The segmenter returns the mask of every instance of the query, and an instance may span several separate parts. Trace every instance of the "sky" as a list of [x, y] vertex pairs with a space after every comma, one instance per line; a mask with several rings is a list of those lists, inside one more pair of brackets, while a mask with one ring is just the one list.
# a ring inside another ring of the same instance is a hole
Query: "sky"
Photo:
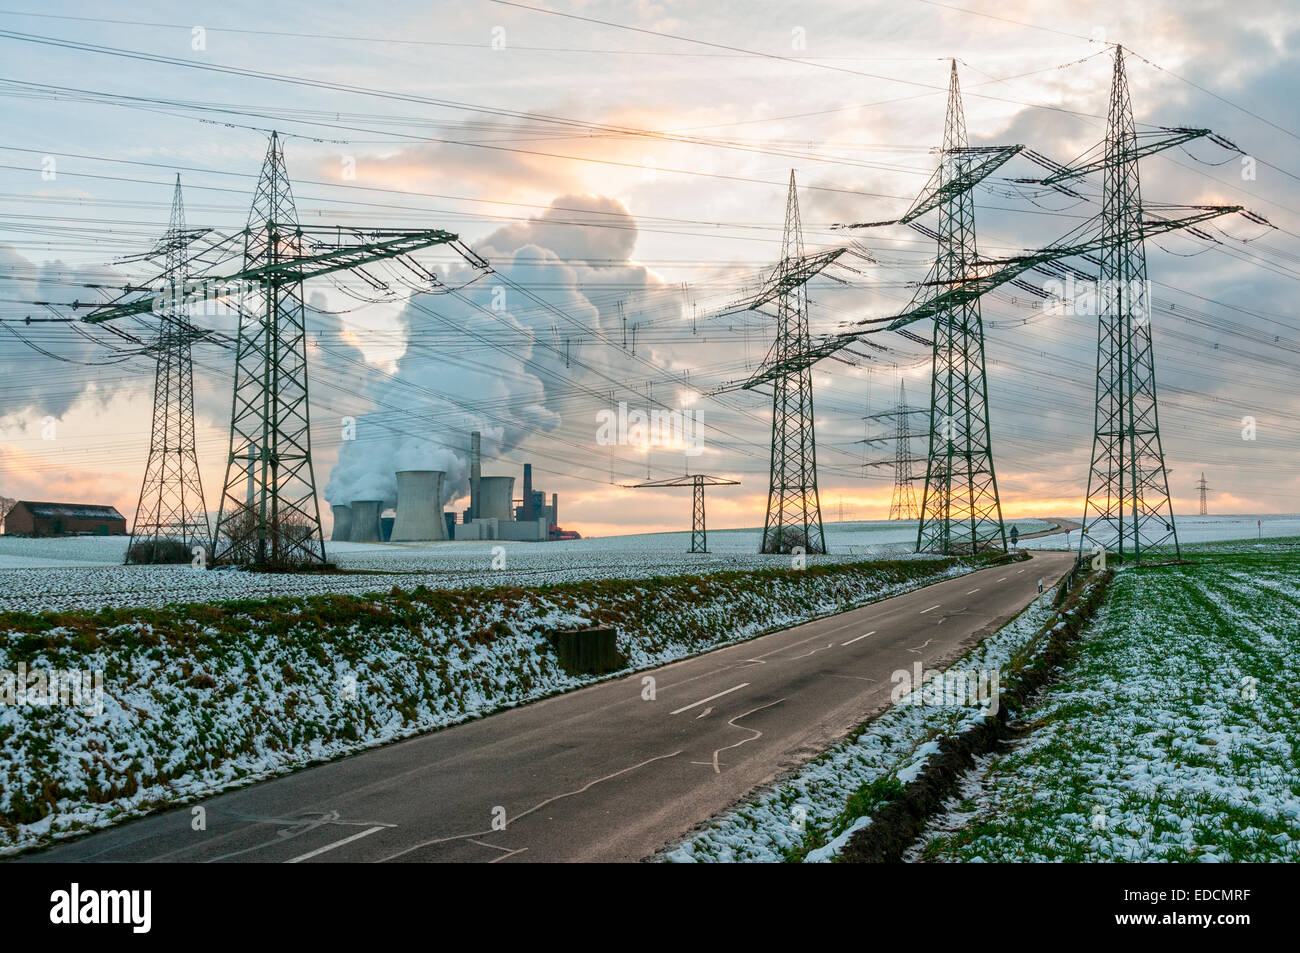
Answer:
[[[409, 295], [409, 275], [388, 266], [308, 284], [312, 437], [321, 506], [391, 491], [396, 468], [445, 469], [448, 507], [463, 507], [470, 430], [484, 433], [485, 473], [516, 476], [532, 461], [537, 487], [560, 495], [560, 524], [590, 535], [685, 528], [691, 507], [687, 490], [626, 489], [629, 484], [701, 471], [741, 482], [709, 491], [710, 528], [761, 525], [769, 472], [770, 397], [712, 391], [757, 369], [773, 340], [771, 313], [727, 310], [752, 295], [780, 257], [789, 176], [795, 174], [805, 245], [812, 250], [854, 240], [858, 253], [808, 286], [813, 334], [902, 310], [928, 272], [934, 241], [904, 226], [842, 231], [832, 224], [896, 219], [930, 177], [942, 137], [950, 61], [957, 60], [972, 145], [1021, 145], [1061, 163], [1084, 155], [1103, 137], [1114, 43], [1123, 44], [1138, 128], [1210, 127], [1241, 151], [1203, 139], [1141, 161], [1146, 206], [1241, 204], [1273, 226], [1235, 216], [1147, 243], [1162, 432], [1175, 513], [1196, 513], [1198, 479], [1205, 473], [1211, 514], [1298, 512], [1300, 168], [1296, 161], [1300, 10], [1292, 4], [1005, 2], [677, 2], [508, 4], [468, 0], [366, 8], [355, 4], [27, 4], [1, 10], [0, 282], [0, 496], [113, 504], [132, 518], [149, 447], [154, 360], [109, 329], [23, 319], [76, 317], [123, 285], [157, 278], [158, 260], [145, 257], [166, 230], [175, 176], [180, 173], [188, 225], [227, 235], [243, 227], [271, 129], [280, 131], [300, 221], [328, 226], [449, 229], [493, 267], [478, 275], [443, 248], [423, 256], [456, 293]], [[993, 449], [1004, 511], [1010, 516], [1082, 514], [1093, 425], [1097, 319], [1045, 310], [1036, 296], [1010, 287], [983, 299]], [[901, 381], [915, 407], [929, 394], [929, 348], [894, 334], [853, 364], [824, 360], [813, 371], [820, 496], [825, 519], [884, 519], [893, 487], [884, 435]], [[974, 192], [979, 248], [991, 258], [1047, 245], [1098, 214], [1099, 177], [1071, 197], [1014, 183], [1043, 171], [1020, 156]], [[214, 513], [225, 474], [234, 354], [207, 343], [195, 348], [196, 435], [206, 500]], [[649, 448], [601, 442], [600, 418], [618, 409], [676, 409], [699, 424], [698, 439]], [[118, 330], [145, 341], [157, 326], [133, 318]]]

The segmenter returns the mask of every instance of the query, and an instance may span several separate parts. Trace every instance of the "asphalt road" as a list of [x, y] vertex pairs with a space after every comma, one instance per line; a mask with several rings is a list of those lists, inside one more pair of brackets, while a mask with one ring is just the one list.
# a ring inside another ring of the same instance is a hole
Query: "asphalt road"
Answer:
[[[1035, 553], [1032, 560], [973, 573], [852, 611], [285, 776], [202, 801], [207, 829], [198, 831], [193, 808], [184, 807], [92, 835], [29, 857], [35, 861], [356, 862], [632, 861], [644, 858], [780, 774], [809, 759], [890, 703], [891, 673], [920, 661], [928, 668], [943, 666], [992, 633], [1034, 598], [1040, 577], [1047, 590], [1071, 565], [1073, 553]], [[646, 677], [654, 679], [654, 699], [646, 700]]]

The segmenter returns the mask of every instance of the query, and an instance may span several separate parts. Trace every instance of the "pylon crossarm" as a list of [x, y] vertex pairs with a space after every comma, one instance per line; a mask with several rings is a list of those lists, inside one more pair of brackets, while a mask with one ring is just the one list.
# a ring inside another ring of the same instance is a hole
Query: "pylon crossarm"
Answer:
[[318, 242], [325, 250], [306, 255], [294, 256], [244, 269], [227, 276], [204, 278], [186, 282], [183, 291], [173, 298], [169, 293], [153, 293], [98, 308], [82, 318], [83, 322], [93, 324], [151, 312], [160, 307], [183, 308], [188, 304], [230, 295], [234, 286], [269, 282], [275, 284], [297, 282], [408, 254], [427, 248], [457, 241], [458, 235], [441, 230], [423, 230], [341, 229], [322, 226], [293, 226], [291, 232], [297, 236], [363, 234], [369, 239], [358, 243], [330, 247]]
[[700, 474], [650, 481], [628, 485], [627, 488], [640, 488], [690, 486], [698, 482], [708, 486], [731, 485], [739, 485], [739, 481], [707, 475]]
[[[921, 283], [919, 288], [940, 287], [945, 289], [921, 298], [909, 309], [892, 318], [872, 319], [858, 323], [878, 325], [869, 329], [824, 336], [801, 353], [779, 361], [767, 362], [746, 379], [724, 383], [710, 393], [716, 394], [737, 390], [750, 390], [810, 366], [862, 339], [864, 335], [884, 330], [897, 331], [918, 321], [929, 319], [967, 303], [1041, 265], [1061, 259], [1095, 253], [1105, 248], [1114, 239], [1099, 236], [1069, 244], [1056, 245], [1035, 253], [1002, 259], [986, 259], [978, 263], [979, 276], [957, 283], [941, 282], [932, 277]], [[1121, 240], [1136, 241], [1172, 231], [1187, 228], [1223, 215], [1244, 211], [1242, 206], [1191, 206], [1197, 210], [1192, 214], [1174, 219], [1150, 217], [1121, 236]]]
[[1005, 146], [963, 147], [945, 151], [944, 156], [959, 160], [953, 164], [957, 172], [945, 171], [941, 162], [904, 215], [897, 219], [873, 222], [839, 223], [830, 226], [835, 230], [853, 230], [899, 224], [908, 224], [956, 197], [968, 192], [1011, 159], [1026, 148], [1022, 145]]
[[[1144, 134], [1147, 138], [1126, 152], [1124, 162], [1149, 156], [1200, 138], [1209, 137], [1221, 144], [1227, 143], [1208, 129], [1178, 127], [1158, 130]], [[1052, 185], [1062, 182], [1077, 179], [1090, 174], [1103, 171], [1118, 164], [1121, 160], [1112, 155], [1103, 155], [1095, 159], [1063, 167], [1042, 178], [1015, 180], [1024, 184]]]
[[848, 247], [840, 247], [819, 253], [803, 255], [782, 264], [777, 267], [757, 295], [746, 306], [746, 310], [754, 310], [791, 292], [806, 283], [836, 260], [847, 251]]

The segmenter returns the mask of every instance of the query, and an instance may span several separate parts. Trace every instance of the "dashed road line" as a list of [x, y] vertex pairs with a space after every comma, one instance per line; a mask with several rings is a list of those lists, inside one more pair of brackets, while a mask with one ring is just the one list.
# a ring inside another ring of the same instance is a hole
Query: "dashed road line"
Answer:
[[925, 614], [936, 609], [940, 607], [940, 603], [930, 607], [924, 610], [921, 610], [919, 614]]
[[865, 638], [875, 634], [877, 630], [873, 630], [861, 635], [857, 636], [840, 644], [846, 646]]
[[981, 588], [977, 587], [969, 591], [965, 594], [973, 594], [980, 591], [980, 589]]
[[696, 702], [682, 707], [670, 712], [670, 715], [675, 715], [694, 708], [748, 686], [751, 683], [742, 683], [738, 685], [700, 700]]
[[313, 858], [380, 831], [387, 829], [386, 826], [375, 826], [370, 828], [290, 859], [286, 863], [295, 864]]

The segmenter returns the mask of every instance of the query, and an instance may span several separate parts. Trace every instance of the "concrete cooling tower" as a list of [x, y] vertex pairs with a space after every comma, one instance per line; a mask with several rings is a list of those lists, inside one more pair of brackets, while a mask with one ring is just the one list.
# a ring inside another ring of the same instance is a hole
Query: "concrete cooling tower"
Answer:
[[351, 534], [349, 538], [350, 542], [380, 542], [380, 514], [383, 505], [382, 501], [374, 500], [354, 500], [350, 505], [352, 516]]
[[332, 508], [333, 518], [333, 528], [330, 541], [350, 541], [352, 523], [352, 510], [347, 504], [333, 504]]
[[502, 476], [482, 476], [480, 480], [480, 494], [478, 512], [480, 518], [494, 518], [502, 522], [512, 521], [514, 517], [512, 498], [515, 477]]
[[396, 517], [390, 538], [392, 542], [447, 540], [446, 525], [442, 510], [441, 499], [445, 472], [429, 470], [405, 470], [396, 472], [397, 486], [397, 498]]

